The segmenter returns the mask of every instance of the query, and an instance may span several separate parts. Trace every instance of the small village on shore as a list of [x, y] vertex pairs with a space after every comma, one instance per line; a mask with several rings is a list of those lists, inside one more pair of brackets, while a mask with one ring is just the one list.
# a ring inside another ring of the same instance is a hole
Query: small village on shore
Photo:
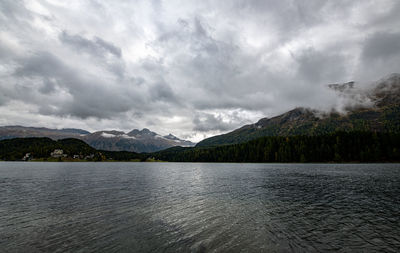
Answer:
[[[95, 157], [95, 154], [85, 155], [75, 154], [71, 155], [64, 153], [63, 149], [55, 149], [52, 153], [51, 151], [49, 158], [41, 158], [39, 159], [34, 157], [33, 153], [27, 153], [22, 157], [21, 161], [36, 161], [34, 160], [41, 161], [52, 160], [56, 160], [60, 161], [65, 160], [70, 161], [68, 160], [83, 161], [93, 161]], [[100, 156], [104, 156], [100, 153], [99, 152]], [[109, 160], [113, 160], [110, 157]], [[105, 155], [104, 158], [105, 160]]]

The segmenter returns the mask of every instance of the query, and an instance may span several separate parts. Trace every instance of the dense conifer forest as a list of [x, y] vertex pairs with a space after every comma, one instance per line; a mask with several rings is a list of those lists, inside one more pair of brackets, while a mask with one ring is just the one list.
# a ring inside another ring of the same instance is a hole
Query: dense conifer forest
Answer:
[[161, 160], [179, 162], [400, 162], [400, 134], [388, 133], [362, 132], [336, 132], [330, 134], [314, 136], [263, 137], [245, 143], [210, 147], [203, 147], [189, 148], [175, 147], [154, 154], [154, 157]]

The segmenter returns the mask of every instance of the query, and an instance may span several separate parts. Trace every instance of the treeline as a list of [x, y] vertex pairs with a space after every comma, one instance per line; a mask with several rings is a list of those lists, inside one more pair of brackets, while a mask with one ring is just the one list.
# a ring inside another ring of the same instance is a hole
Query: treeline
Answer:
[[96, 150], [81, 140], [70, 138], [58, 140], [57, 141], [46, 137], [42, 138], [18, 138], [3, 140], [0, 141], [0, 160], [14, 161], [19, 160], [27, 153], [31, 153], [34, 159], [49, 158], [51, 153], [56, 149], [62, 149], [64, 153], [71, 157], [75, 155], [82, 157], [90, 156], [90, 160], [99, 161], [110, 159], [119, 161], [120, 160], [131, 160], [136, 159], [143, 160], [147, 158], [147, 155], [130, 152], [120, 152]]
[[146, 160], [149, 156], [149, 155], [142, 153], [138, 153], [127, 151], [109, 151], [99, 150], [107, 159], [111, 159], [117, 161], [128, 161], [135, 160], [146, 161]]
[[400, 162], [400, 134], [394, 133], [354, 132], [337, 132], [329, 134], [316, 136], [263, 137], [245, 143], [212, 147], [203, 147], [187, 148], [177, 147], [154, 153], [156, 159], [174, 162]]
[[400, 162], [400, 134], [393, 133], [360, 132], [337, 132], [329, 134], [316, 136], [308, 136], [304, 135], [283, 137], [263, 137], [244, 143], [211, 147], [197, 147], [191, 148], [175, 147], [161, 151], [147, 154], [122, 151], [110, 151], [96, 150], [81, 140], [75, 139], [65, 139], [56, 141], [49, 138], [18, 138], [0, 141], [0, 160], [21, 160], [26, 153], [31, 153], [34, 159], [49, 158], [54, 149], [61, 149], [70, 157], [77, 154], [81, 157], [90, 156], [90, 160], [97, 161], [113, 160], [120, 161], [127, 161], [136, 160], [145, 161], [149, 158], [159, 160], [174, 162]]

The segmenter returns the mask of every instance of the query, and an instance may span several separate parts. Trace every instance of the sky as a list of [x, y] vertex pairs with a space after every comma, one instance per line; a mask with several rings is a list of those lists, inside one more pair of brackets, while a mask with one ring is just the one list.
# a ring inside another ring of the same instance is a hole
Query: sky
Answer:
[[142, 1], [114, 0], [67, 1], [51, 0], [36, 1], [0, 0], [0, 125], [16, 125], [58, 128], [80, 128], [92, 131], [111, 129], [126, 131], [144, 128], [163, 134], [171, 133], [181, 138], [197, 141], [210, 136], [227, 132], [265, 117], [271, 117], [300, 106], [326, 110], [341, 106], [342, 101], [335, 92], [327, 88], [327, 84], [354, 81], [366, 83], [400, 71], [400, 1], [338, 0], [327, 1], [317, 0], [249, 0], [203, 1], [147, 0]]

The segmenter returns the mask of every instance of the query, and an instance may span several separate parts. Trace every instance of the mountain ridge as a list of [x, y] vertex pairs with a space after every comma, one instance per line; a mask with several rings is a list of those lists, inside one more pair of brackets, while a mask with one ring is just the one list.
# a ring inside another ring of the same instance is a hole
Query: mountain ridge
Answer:
[[228, 133], [211, 137], [203, 140], [198, 143], [195, 147], [202, 147], [233, 144], [241, 143], [266, 136], [319, 135], [325, 134], [337, 131], [357, 131], [400, 132], [400, 74], [392, 74], [385, 78], [381, 79], [374, 83], [373, 87], [365, 90], [358, 90], [355, 86], [355, 82], [350, 82], [342, 84], [331, 84], [327, 86], [339, 93], [338, 95], [350, 97], [353, 104], [345, 105], [346, 113], [341, 113], [334, 110], [328, 112], [324, 112], [309, 108], [298, 107], [282, 114], [269, 118], [262, 118], [256, 123], [243, 126]]
[[131, 151], [140, 153], [141, 152], [153, 152], [176, 146], [194, 146], [195, 144], [186, 140], [182, 140], [170, 134], [171, 135], [162, 136], [145, 128], [141, 130], [135, 129], [127, 133], [115, 130], [103, 130], [94, 132], [90, 132], [82, 129], [71, 128], [55, 129], [40, 127], [28, 127], [15, 125], [13, 126], [0, 126], [0, 140], [16, 138], [41, 137], [47, 137], [56, 140], [68, 138], [74, 138], [82, 140], [94, 148], [111, 151]]

